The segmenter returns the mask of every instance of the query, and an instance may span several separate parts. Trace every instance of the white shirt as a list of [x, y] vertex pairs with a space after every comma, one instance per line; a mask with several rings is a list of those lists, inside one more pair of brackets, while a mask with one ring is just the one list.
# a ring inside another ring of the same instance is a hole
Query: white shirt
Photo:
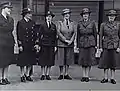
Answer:
[[24, 17], [25, 21], [28, 22], [30, 20]]
[[50, 26], [49, 23], [51, 24], [51, 22], [49, 21], [47, 21], [48, 28]]
[[7, 19], [7, 17], [3, 12], [2, 14], [5, 19]]

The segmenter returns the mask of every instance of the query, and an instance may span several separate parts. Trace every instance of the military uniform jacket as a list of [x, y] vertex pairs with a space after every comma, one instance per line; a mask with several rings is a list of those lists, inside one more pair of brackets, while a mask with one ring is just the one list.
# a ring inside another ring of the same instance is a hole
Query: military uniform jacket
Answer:
[[29, 48], [30, 47], [34, 48], [34, 46], [36, 42], [36, 37], [35, 26], [35, 22], [31, 20], [30, 19], [27, 23], [25, 20], [26, 19], [21, 19], [23, 20], [18, 21], [17, 26], [17, 38], [19, 46], [28, 47]]
[[102, 23], [100, 29], [100, 41], [99, 45], [100, 43], [100, 48], [111, 49], [115, 49], [119, 47], [120, 47], [119, 43], [120, 35], [120, 27], [118, 22], [114, 21], [113, 23], [107, 22]]
[[12, 17], [8, 17], [8, 19], [6, 19], [1, 13], [0, 16], [0, 68], [3, 67], [8, 66], [11, 62], [14, 56], [13, 57], [14, 49], [14, 38], [12, 33], [14, 29], [14, 21]]
[[[67, 26], [65, 22], [66, 21], [59, 21], [58, 23], [57, 32], [58, 36], [58, 40], [57, 43], [58, 47], [74, 47], [74, 43], [76, 32], [75, 25], [73, 21], [70, 21], [69, 25], [69, 29]], [[71, 43], [73, 44], [69, 45], [64, 41], [66, 40], [70, 40], [73, 42]]]
[[48, 27], [47, 22], [45, 22], [41, 24], [39, 30], [39, 31], [38, 35], [39, 33], [38, 37], [39, 43], [37, 43], [41, 46], [56, 46], [57, 37], [57, 33], [56, 26], [52, 21], [50, 27]]
[[95, 24], [95, 22], [90, 20], [86, 22], [82, 20], [82, 21], [79, 22], [77, 26], [77, 47], [80, 48], [84, 48], [88, 47], [97, 46], [97, 32]]

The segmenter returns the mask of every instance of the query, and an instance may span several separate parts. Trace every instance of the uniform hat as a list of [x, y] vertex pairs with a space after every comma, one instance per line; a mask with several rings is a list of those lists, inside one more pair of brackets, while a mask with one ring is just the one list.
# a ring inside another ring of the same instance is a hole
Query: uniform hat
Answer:
[[109, 10], [107, 14], [105, 15], [109, 16], [113, 15], [117, 16], [118, 14], [116, 10]]
[[62, 15], [69, 14], [71, 13], [70, 9], [63, 9], [62, 11]]
[[91, 12], [89, 8], [83, 8], [80, 14], [81, 15], [86, 14], [84, 13], [89, 13], [90, 15]]
[[31, 9], [29, 8], [24, 8], [22, 11], [21, 15], [24, 15], [28, 13], [32, 13]]
[[45, 16], [47, 16], [51, 15], [52, 17], [56, 16], [50, 11], [48, 11]]
[[11, 2], [3, 2], [5, 3], [1, 3], [0, 6], [2, 8], [7, 8], [5, 7], [9, 8], [13, 8]]

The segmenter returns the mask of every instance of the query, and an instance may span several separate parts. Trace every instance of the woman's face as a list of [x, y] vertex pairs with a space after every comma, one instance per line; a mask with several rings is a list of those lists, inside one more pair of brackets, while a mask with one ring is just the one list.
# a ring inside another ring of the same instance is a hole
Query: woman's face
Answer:
[[70, 19], [70, 14], [65, 14], [63, 17], [66, 19]]
[[86, 13], [84, 14], [83, 15], [83, 19], [88, 19], [90, 15], [88, 14], [90, 13]]
[[110, 15], [112, 16], [108, 16], [109, 21], [114, 21], [116, 17], [115, 15]]
[[28, 19], [32, 19], [32, 14], [30, 13], [28, 13], [24, 16]]
[[46, 16], [46, 21], [52, 21], [52, 17], [53, 16], [50, 15]]
[[5, 13], [8, 15], [12, 14], [11, 13], [11, 8], [5, 7], [7, 8], [4, 8]]

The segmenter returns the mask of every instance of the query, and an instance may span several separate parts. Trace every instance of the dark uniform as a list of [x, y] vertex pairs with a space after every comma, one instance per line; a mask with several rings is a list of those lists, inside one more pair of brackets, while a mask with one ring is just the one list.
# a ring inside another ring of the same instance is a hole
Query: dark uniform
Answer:
[[2, 68], [8, 66], [11, 62], [13, 58], [14, 54], [14, 38], [12, 32], [14, 28], [14, 21], [12, 17], [8, 17], [6, 20], [3, 15], [0, 15], [0, 68]]
[[41, 48], [40, 52], [39, 56], [40, 54], [39, 59], [39, 61], [38, 62], [40, 66], [53, 66], [54, 64], [55, 56], [55, 52], [54, 47], [56, 47], [57, 36], [56, 38], [57, 34], [56, 25], [55, 24], [51, 22], [50, 28], [49, 26], [48, 28], [47, 22], [43, 22], [45, 23], [41, 24], [39, 31], [39, 37], [38, 35], [39, 40], [39, 44]]
[[79, 49], [79, 57], [78, 64], [84, 66], [88, 67], [86, 66], [91, 66], [96, 64], [95, 57], [95, 46], [97, 46], [97, 33], [95, 23], [95, 22], [90, 20], [88, 21], [84, 22], [86, 21], [80, 21], [77, 26], [77, 46]]
[[111, 22], [105, 22], [101, 24], [100, 31], [100, 48], [103, 48], [103, 52], [102, 57], [99, 64], [99, 68], [107, 69], [106, 68], [108, 69], [109, 68], [115, 68], [116, 66], [116, 59], [117, 61], [116, 56], [116, 50], [119, 46], [120, 48], [119, 41], [120, 36], [120, 32], [119, 28], [120, 30], [119, 23], [115, 21], [113, 22], [109, 23]]
[[35, 54], [36, 51], [34, 47], [36, 42], [36, 37], [35, 26], [35, 22], [31, 20], [30, 19], [27, 23], [25, 20], [26, 19], [21, 19], [23, 20], [18, 21], [17, 26], [17, 37], [19, 45], [20, 46], [24, 47], [23, 48], [23, 50], [24, 51], [20, 52], [19, 57], [19, 61], [16, 63], [20, 66], [27, 66], [31, 65], [36, 64], [35, 56], [36, 52]]

